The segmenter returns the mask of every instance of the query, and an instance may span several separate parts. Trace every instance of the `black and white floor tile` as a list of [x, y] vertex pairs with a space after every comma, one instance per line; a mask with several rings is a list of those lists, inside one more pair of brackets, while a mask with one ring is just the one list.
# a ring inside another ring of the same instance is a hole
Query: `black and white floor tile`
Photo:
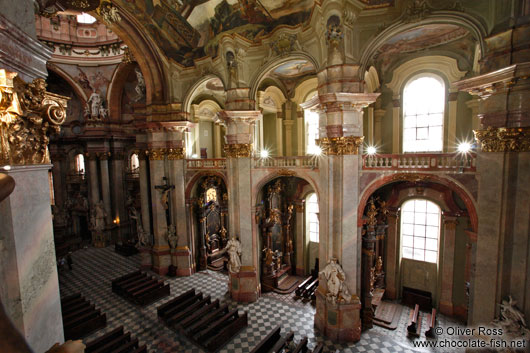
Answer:
[[142, 343], [147, 345], [149, 352], [185, 352], [196, 353], [203, 352], [184, 337], [163, 325], [157, 318], [156, 308], [167, 301], [192, 288], [234, 308], [248, 312], [248, 327], [235, 336], [220, 352], [227, 353], [239, 353], [248, 352], [277, 325], [281, 325], [283, 334], [293, 330], [295, 334], [295, 342], [307, 335], [310, 349], [320, 342], [324, 342], [326, 352], [362, 352], [366, 353], [419, 352], [428, 352], [413, 347], [411, 341], [407, 340], [404, 332], [408, 317], [408, 310], [404, 308], [398, 329], [391, 331], [377, 327], [363, 333], [360, 342], [353, 344], [335, 344], [320, 335], [313, 327], [315, 308], [311, 305], [290, 299], [278, 298], [278, 294], [264, 294], [256, 303], [240, 304], [232, 301], [227, 292], [227, 276], [221, 273], [212, 271], [204, 271], [189, 277], [163, 278], [171, 286], [171, 295], [145, 307], [138, 307], [123, 299], [111, 291], [111, 280], [138, 269], [140, 261], [139, 255], [124, 257], [114, 252], [112, 247], [98, 249], [89, 247], [73, 253], [73, 270], [63, 269], [59, 275], [61, 296], [65, 296], [79, 291], [107, 315], [107, 327], [83, 339], [87, 342], [121, 325]]

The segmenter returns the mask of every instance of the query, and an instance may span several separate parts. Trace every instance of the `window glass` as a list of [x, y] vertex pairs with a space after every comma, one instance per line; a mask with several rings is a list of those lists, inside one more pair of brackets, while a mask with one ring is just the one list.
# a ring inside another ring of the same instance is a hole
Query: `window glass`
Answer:
[[435, 263], [437, 262], [438, 246], [440, 230], [439, 227], [441, 214], [441, 210], [435, 203], [421, 199], [414, 199], [408, 201], [403, 204], [401, 212], [401, 238], [402, 258], [405, 258]]
[[307, 197], [306, 202], [306, 212], [307, 212], [306, 216], [308, 220], [309, 238], [311, 242], [319, 242], [319, 221], [318, 212], [319, 212], [317, 195], [314, 192]]

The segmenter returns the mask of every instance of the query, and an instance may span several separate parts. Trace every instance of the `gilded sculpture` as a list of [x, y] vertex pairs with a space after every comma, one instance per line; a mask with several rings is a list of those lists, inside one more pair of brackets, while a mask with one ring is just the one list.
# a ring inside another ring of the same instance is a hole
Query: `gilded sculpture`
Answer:
[[224, 146], [224, 150], [227, 158], [246, 158], [251, 157], [252, 149], [252, 144], [227, 144]]
[[325, 137], [316, 140], [322, 150], [324, 154], [331, 155], [345, 155], [358, 154], [358, 150], [364, 140], [364, 136], [344, 136], [342, 137], [335, 137], [329, 138]]
[[474, 131], [475, 137], [481, 146], [481, 150], [484, 152], [530, 152], [530, 128], [526, 127], [508, 128], [501, 127], [501, 128], [488, 127], [487, 129]]

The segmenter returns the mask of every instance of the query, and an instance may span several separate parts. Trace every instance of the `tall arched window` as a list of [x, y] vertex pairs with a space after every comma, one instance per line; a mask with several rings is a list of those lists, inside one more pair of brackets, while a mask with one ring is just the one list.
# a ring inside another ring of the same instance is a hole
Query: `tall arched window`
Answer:
[[403, 95], [403, 152], [442, 152], [443, 148], [443, 129], [445, 98], [445, 86], [443, 80], [438, 76], [431, 74], [422, 74], [414, 77], [406, 84]]
[[319, 154], [321, 148], [317, 145], [315, 140], [318, 139], [319, 121], [319, 115], [317, 112], [306, 109], [304, 112], [304, 117], [306, 128], [306, 154], [311, 155]]
[[401, 240], [402, 258], [405, 258], [434, 263], [437, 262], [438, 256], [441, 210], [435, 203], [422, 199], [413, 199], [403, 203], [401, 211]]
[[311, 193], [306, 199], [306, 216], [308, 228], [309, 240], [312, 242], [319, 242], [319, 215], [318, 217], [319, 212], [318, 199], [316, 193]]
[[135, 153], [134, 152], [131, 156], [130, 161], [130, 165], [131, 171], [134, 171], [138, 169], [139, 167], [139, 159], [137, 154]]
[[79, 174], [84, 174], [85, 172], [85, 167], [84, 158], [83, 154], [77, 154], [75, 158], [76, 168], [76, 172]]

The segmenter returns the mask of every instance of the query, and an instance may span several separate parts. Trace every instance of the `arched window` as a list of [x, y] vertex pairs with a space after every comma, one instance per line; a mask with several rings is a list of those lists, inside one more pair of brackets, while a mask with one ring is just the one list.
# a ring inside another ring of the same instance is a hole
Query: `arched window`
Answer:
[[139, 167], [139, 159], [137, 154], [135, 153], [134, 152], [131, 156], [130, 161], [130, 165], [131, 171], [137, 170]]
[[318, 199], [316, 193], [311, 193], [306, 199], [306, 216], [308, 228], [309, 240], [312, 242], [319, 242], [319, 212]]
[[439, 243], [441, 210], [435, 203], [422, 199], [414, 199], [405, 202], [402, 206], [401, 213], [401, 240], [402, 258], [412, 259], [426, 262], [437, 263]]
[[412, 78], [406, 85], [404, 90], [403, 97], [403, 152], [442, 152], [443, 148], [443, 129], [445, 98], [445, 86], [443, 80], [438, 76], [431, 74], [422, 74]]
[[319, 114], [316, 112], [310, 110], [309, 108], [304, 111], [304, 117], [306, 129], [306, 154], [311, 155], [318, 155], [320, 152], [320, 147], [317, 145], [315, 140], [318, 139], [319, 121]]
[[75, 158], [76, 168], [76, 172], [79, 174], [84, 174], [85, 172], [85, 165], [84, 158], [83, 154], [77, 154]]

